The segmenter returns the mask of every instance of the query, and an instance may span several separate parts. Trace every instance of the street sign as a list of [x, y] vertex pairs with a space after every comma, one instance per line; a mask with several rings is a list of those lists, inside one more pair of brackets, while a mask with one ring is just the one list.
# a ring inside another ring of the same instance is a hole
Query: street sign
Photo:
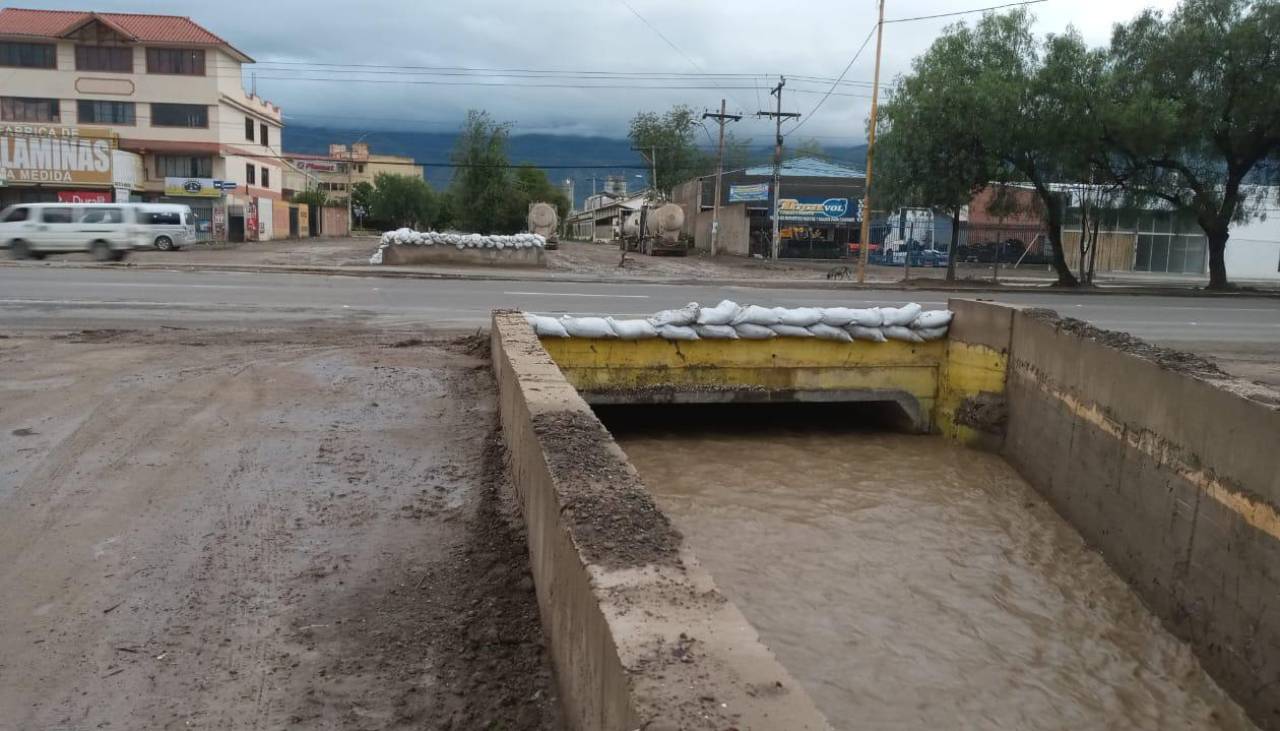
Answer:
[[215, 180], [213, 184], [215, 188], [225, 191], [228, 190], [235, 190], [239, 185], [233, 181]]

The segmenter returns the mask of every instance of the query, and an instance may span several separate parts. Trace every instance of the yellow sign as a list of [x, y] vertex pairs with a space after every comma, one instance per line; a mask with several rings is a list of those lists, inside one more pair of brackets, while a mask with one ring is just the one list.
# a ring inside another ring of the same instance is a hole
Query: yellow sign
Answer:
[[114, 139], [110, 131], [105, 129], [16, 124], [0, 125], [0, 179], [5, 179], [11, 184], [63, 184], [112, 185], [112, 153]]
[[222, 190], [216, 186], [215, 181], [210, 178], [165, 177], [164, 195], [171, 197], [192, 197], [217, 198], [222, 195]]

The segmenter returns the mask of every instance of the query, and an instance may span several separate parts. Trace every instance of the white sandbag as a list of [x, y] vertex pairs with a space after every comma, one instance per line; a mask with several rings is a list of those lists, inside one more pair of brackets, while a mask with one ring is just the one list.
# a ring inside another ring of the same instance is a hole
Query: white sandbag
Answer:
[[901, 326], [887, 326], [883, 328], [884, 334], [888, 339], [909, 342], [923, 342], [923, 339], [914, 331], [907, 327]]
[[851, 326], [858, 326], [870, 328], [879, 328], [884, 324], [882, 311], [878, 308], [852, 309], [853, 316], [850, 323]]
[[922, 307], [916, 303], [910, 303], [900, 308], [886, 307], [879, 308], [883, 318], [883, 327], [901, 326], [904, 327], [909, 326], [916, 317], [920, 314]]
[[780, 323], [777, 313], [774, 309], [754, 305], [750, 305], [740, 309], [731, 322], [732, 325], [749, 324], [768, 327]]
[[880, 343], [887, 342], [887, 339], [882, 329], [878, 327], [867, 327], [856, 325], [850, 325], [845, 329], [855, 340]]
[[808, 328], [779, 324], [771, 326], [771, 328], [779, 337], [788, 337], [811, 338], [815, 336]]
[[778, 317], [778, 324], [807, 327], [820, 323], [823, 315], [822, 309], [810, 307], [788, 308], [777, 307], [774, 311]]
[[699, 307], [696, 302], [692, 302], [679, 309], [661, 311], [649, 318], [649, 322], [656, 327], [670, 326], [684, 327], [695, 323], [699, 314]]
[[749, 323], [741, 323], [734, 326], [739, 338], [749, 340], [764, 340], [773, 338], [778, 335], [771, 327]]
[[724, 300], [712, 308], [703, 307], [699, 312], [696, 323], [700, 325], [725, 326], [730, 324], [739, 311], [739, 305], [729, 300]]
[[569, 334], [562, 323], [555, 318], [527, 313], [526, 319], [539, 337], [553, 337], [568, 338]]
[[733, 326], [727, 325], [707, 325], [697, 324], [693, 326], [700, 338], [707, 339], [738, 339], [738, 335]]
[[934, 310], [922, 312], [913, 320], [910, 326], [915, 329], [925, 329], [946, 328], [952, 320], [953, 314], [950, 310]]
[[830, 307], [822, 309], [821, 323], [835, 327], [845, 327], [853, 323], [855, 315], [860, 311], [849, 308], [843, 307]]
[[853, 342], [852, 336], [843, 329], [834, 327], [821, 323], [817, 323], [808, 327], [808, 329], [816, 338], [844, 342]]
[[940, 340], [946, 337], [948, 331], [947, 327], [934, 328], [912, 329], [925, 342]]
[[607, 321], [600, 317], [576, 317], [563, 316], [560, 321], [569, 335], [573, 337], [590, 338], [615, 338], [616, 334]]
[[386, 244], [382, 244], [374, 253], [370, 258], [369, 263], [373, 265], [381, 265], [383, 262], [383, 251]]
[[692, 341], [699, 340], [699, 336], [693, 328], [688, 326], [668, 325], [663, 325], [656, 328], [660, 337], [666, 340], [681, 341]]
[[635, 340], [656, 338], [658, 334], [656, 328], [646, 320], [640, 319], [620, 320], [610, 317], [606, 319], [615, 334], [622, 340]]

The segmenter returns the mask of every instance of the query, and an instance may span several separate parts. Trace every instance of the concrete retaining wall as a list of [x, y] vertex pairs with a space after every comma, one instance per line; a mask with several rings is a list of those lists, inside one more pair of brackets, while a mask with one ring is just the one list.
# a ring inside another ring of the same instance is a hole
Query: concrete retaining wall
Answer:
[[541, 247], [492, 249], [469, 247], [460, 249], [455, 246], [446, 246], [392, 245], [383, 250], [383, 265], [422, 265], [449, 264], [479, 266], [522, 267], [545, 267], [545, 252]]
[[[1002, 451], [1005, 457], [1096, 547], [1175, 633], [1189, 642], [1205, 667], [1264, 729], [1280, 728], [1280, 410], [1237, 394], [1219, 383], [1165, 367], [1120, 348], [1107, 345], [1033, 313], [1008, 310], [1012, 320], [1007, 395], [1008, 423]], [[967, 326], [957, 317], [957, 336]]]
[[600, 731], [703, 729], [803, 730], [831, 728], [803, 690], [779, 664], [735, 606], [720, 593], [679, 535], [655, 506], [630, 463], [539, 342], [521, 314], [495, 314], [492, 331], [493, 360], [499, 386], [501, 419], [514, 479], [528, 529], [528, 541], [539, 606], [569, 723], [573, 729]]

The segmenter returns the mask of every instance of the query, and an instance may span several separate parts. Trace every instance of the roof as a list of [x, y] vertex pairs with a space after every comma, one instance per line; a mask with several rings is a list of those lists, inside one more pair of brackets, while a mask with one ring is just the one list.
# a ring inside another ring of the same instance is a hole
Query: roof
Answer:
[[[865, 178], [865, 173], [855, 168], [831, 162], [815, 157], [803, 157], [783, 161], [781, 168], [782, 177], [807, 177], [860, 179]], [[773, 165], [763, 165], [746, 168], [745, 173], [750, 176], [771, 176], [773, 172]]]
[[133, 13], [104, 13], [85, 11], [43, 10], [16, 8], [2, 8], [0, 12], [0, 35], [48, 38], [62, 38], [95, 19], [132, 41], [140, 43], [166, 43], [223, 47], [247, 62], [253, 60], [220, 37], [188, 18], [181, 16]]

